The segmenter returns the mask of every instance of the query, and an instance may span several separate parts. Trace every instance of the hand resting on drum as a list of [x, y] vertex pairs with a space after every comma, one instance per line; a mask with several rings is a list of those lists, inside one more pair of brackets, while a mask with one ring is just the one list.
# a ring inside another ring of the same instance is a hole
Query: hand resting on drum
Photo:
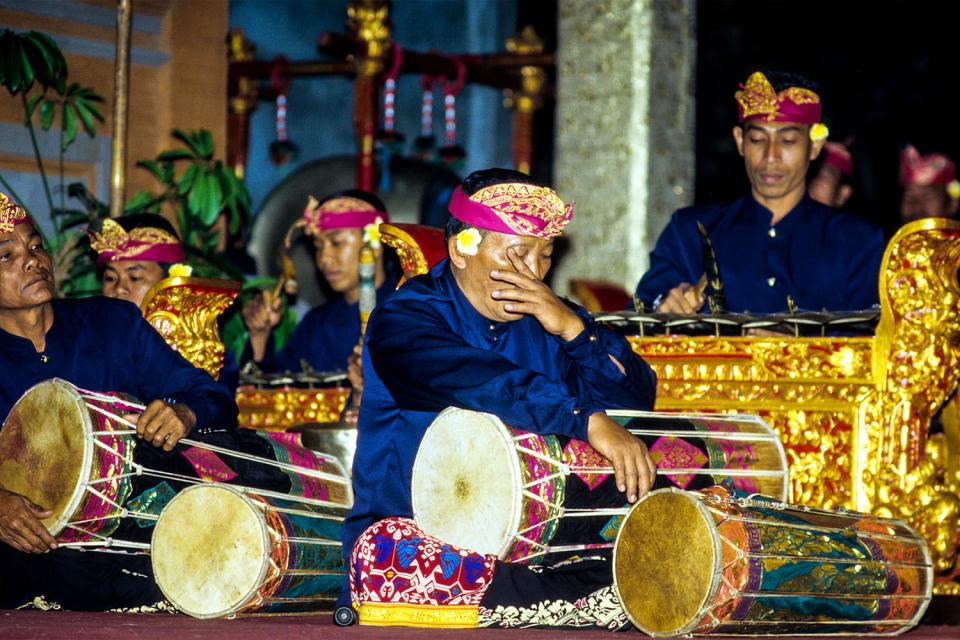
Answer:
[[618, 490], [626, 493], [628, 501], [633, 503], [648, 492], [656, 479], [656, 465], [643, 442], [603, 412], [597, 412], [590, 416], [588, 424], [588, 443], [613, 465]]
[[128, 414], [123, 417], [135, 424], [138, 437], [158, 447], [162, 447], [166, 451], [172, 451], [176, 443], [182, 438], [188, 435], [196, 423], [196, 416], [190, 407], [182, 403], [170, 404], [161, 400], [154, 400], [146, 408], [142, 414]]
[[47, 530], [40, 519], [52, 516], [52, 511], [44, 509], [23, 496], [0, 488], [0, 539], [16, 549], [28, 553], [43, 553], [58, 548], [54, 538]]
[[505, 253], [516, 272], [501, 269], [490, 271], [490, 278], [504, 284], [490, 294], [494, 299], [507, 301], [503, 308], [508, 312], [533, 316], [547, 332], [566, 341], [571, 341], [583, 332], [584, 324], [577, 314], [554, 293], [542, 280], [543, 274], [535, 274], [512, 246]]

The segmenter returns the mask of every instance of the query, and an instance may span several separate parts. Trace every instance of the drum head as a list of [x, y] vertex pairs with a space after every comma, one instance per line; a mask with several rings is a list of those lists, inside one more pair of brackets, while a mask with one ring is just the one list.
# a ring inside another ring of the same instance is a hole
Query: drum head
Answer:
[[635, 504], [628, 513], [619, 531], [614, 552], [614, 583], [625, 611], [631, 621], [640, 631], [653, 636], [674, 636], [690, 632], [688, 626], [695, 623], [702, 617], [705, 604], [715, 588], [720, 570], [720, 549], [713, 518], [694, 495], [673, 489], [665, 489], [650, 493]]
[[497, 417], [489, 414], [449, 407], [439, 414], [427, 430], [421, 442], [413, 468], [412, 485], [412, 502], [414, 517], [423, 530], [445, 542], [480, 553], [501, 556], [507, 552], [519, 528], [522, 494], [518, 457], [510, 432]]
[[0, 432], [0, 487], [24, 496], [38, 505], [53, 511], [53, 515], [43, 521], [52, 535], [57, 535], [70, 519], [84, 493], [83, 484], [89, 477], [93, 445], [87, 435], [93, 430], [88, 409], [75, 387], [60, 379], [52, 379], [38, 384], [26, 391], [11, 409]]
[[248, 603], [262, 584], [268, 568], [270, 549], [267, 526], [262, 513], [251, 501], [236, 490], [224, 485], [205, 484], [190, 487], [179, 493], [164, 509], [157, 523], [151, 544], [151, 556], [156, 582], [167, 599], [182, 612], [198, 618], [222, 617], [234, 613]]

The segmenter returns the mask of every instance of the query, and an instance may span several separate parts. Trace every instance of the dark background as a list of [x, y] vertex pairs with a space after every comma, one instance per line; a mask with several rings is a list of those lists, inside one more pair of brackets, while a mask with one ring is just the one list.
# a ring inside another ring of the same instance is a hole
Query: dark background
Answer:
[[854, 197], [847, 207], [884, 225], [890, 231], [896, 226], [899, 197], [897, 181], [899, 149], [911, 142], [923, 152], [942, 151], [957, 160], [960, 149], [960, 129], [957, 125], [956, 89], [960, 82], [960, 2], [922, 0], [869, 2], [854, 0], [701, 0], [698, 4], [696, 202], [727, 201], [745, 193], [748, 184], [729, 132], [737, 117], [733, 94], [753, 70], [776, 69], [800, 73], [820, 84], [825, 122], [830, 128], [832, 141], [854, 136]]

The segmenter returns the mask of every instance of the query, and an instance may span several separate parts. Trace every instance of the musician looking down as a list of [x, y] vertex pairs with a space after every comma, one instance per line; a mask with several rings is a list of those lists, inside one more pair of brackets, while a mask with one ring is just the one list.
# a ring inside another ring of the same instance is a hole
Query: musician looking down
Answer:
[[[34, 384], [56, 377], [89, 390], [126, 392], [144, 401], [147, 406], [142, 415], [130, 417], [143, 441], [168, 451], [194, 428], [236, 426], [237, 408], [229, 394], [203, 371], [191, 365], [168, 346], [135, 306], [126, 302], [101, 298], [56, 299], [51, 259], [34, 224], [22, 208], [0, 192], [0, 415], [6, 417], [14, 403]], [[39, 520], [50, 515], [44, 508], [8, 491], [0, 490], [0, 551], [0, 609], [22, 604], [21, 595], [41, 591], [69, 608], [104, 608], [156, 602], [159, 594], [151, 581], [134, 577], [122, 561], [104, 558], [114, 554], [87, 554], [59, 548]]]
[[360, 337], [359, 300], [360, 295], [359, 254], [365, 241], [374, 241], [376, 266], [375, 281], [379, 302], [392, 292], [396, 283], [389, 281], [384, 266], [383, 249], [379, 246], [377, 224], [390, 221], [383, 203], [374, 194], [352, 189], [335, 193], [318, 202], [312, 198], [298, 223], [313, 242], [316, 264], [337, 298], [311, 310], [301, 321], [285, 346], [277, 352], [274, 347], [273, 331], [281, 319], [280, 301], [267, 290], [243, 308], [243, 317], [250, 334], [247, 353], [264, 372], [301, 371], [301, 359], [317, 372], [346, 369], [349, 358]]
[[754, 73], [736, 94], [740, 123], [733, 128], [733, 138], [744, 163], [751, 193], [729, 204], [694, 206], [676, 211], [659, 237], [650, 257], [650, 267], [640, 280], [635, 294], [648, 310], [691, 315], [702, 311], [707, 300], [708, 270], [698, 223], [703, 226], [715, 251], [727, 312], [773, 313], [789, 310], [788, 296], [800, 310], [862, 310], [878, 304], [878, 275], [884, 245], [881, 228], [850, 214], [817, 203], [806, 192], [808, 166], [820, 154], [828, 132], [821, 122], [821, 100], [809, 81], [794, 75]]
[[[451, 406], [495, 414], [513, 427], [541, 434], [555, 434], [587, 441], [612, 463], [623, 500], [633, 502], [651, 487], [657, 469], [644, 444], [602, 411], [607, 408], [650, 409], [654, 403], [656, 378], [651, 368], [633, 353], [626, 339], [596, 325], [585, 310], [557, 297], [543, 281], [551, 266], [555, 239], [572, 218], [572, 205], [565, 205], [556, 194], [515, 170], [493, 169], [473, 172], [454, 193], [449, 209], [452, 215], [446, 230], [448, 256], [428, 273], [410, 280], [373, 312], [364, 341], [363, 362], [365, 389], [360, 410], [356, 459], [353, 466], [354, 506], [342, 527], [343, 550], [349, 567], [351, 551], [365, 529], [387, 517], [411, 517], [411, 474], [418, 447], [428, 426], [441, 410]], [[598, 583], [589, 580], [581, 595], [611, 581], [607, 567]], [[524, 595], [534, 599], [540, 588]]]

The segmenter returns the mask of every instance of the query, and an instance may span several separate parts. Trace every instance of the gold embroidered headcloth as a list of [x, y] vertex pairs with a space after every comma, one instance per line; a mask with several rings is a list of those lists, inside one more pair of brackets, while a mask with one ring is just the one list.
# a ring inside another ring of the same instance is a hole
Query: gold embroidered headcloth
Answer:
[[380, 210], [370, 202], [360, 198], [348, 196], [343, 196], [331, 198], [321, 203], [311, 195], [297, 226], [303, 226], [306, 234], [313, 235], [326, 230], [350, 228], [362, 229], [371, 224], [390, 221], [387, 212]]
[[15, 226], [22, 223], [31, 221], [25, 210], [8, 197], [4, 193], [0, 192], [0, 232], [5, 233], [9, 233], [13, 231]]
[[152, 261], [166, 263], [179, 263], [184, 261], [184, 251], [178, 239], [163, 229], [156, 227], [138, 227], [128, 232], [115, 220], [108, 218], [103, 221], [101, 232], [88, 231], [92, 248], [98, 253], [97, 264], [101, 265], [110, 262], [133, 260]]
[[757, 71], [750, 75], [747, 81], [735, 95], [738, 106], [740, 122], [755, 120], [764, 120], [768, 122], [787, 122], [813, 125], [820, 122], [822, 104], [819, 95], [811, 90], [801, 87], [788, 87], [778, 93], [763, 73]]
[[550, 238], [558, 236], [573, 217], [573, 203], [564, 203], [553, 189], [525, 183], [500, 183], [483, 188], [468, 197], [459, 186], [455, 191], [449, 205], [449, 212], [456, 218], [473, 227], [513, 235], [523, 235]]

